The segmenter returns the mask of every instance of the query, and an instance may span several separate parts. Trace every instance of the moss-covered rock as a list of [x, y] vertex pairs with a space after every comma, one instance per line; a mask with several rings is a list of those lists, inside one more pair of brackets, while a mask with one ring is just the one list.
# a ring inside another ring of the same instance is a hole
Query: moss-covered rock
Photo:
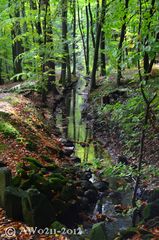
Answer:
[[25, 195], [25, 192], [19, 188], [11, 187], [10, 186], [6, 188], [5, 193], [5, 209], [7, 216], [7, 217], [12, 218], [16, 220], [23, 220], [22, 207], [22, 199]]
[[104, 240], [108, 240], [108, 239], [105, 228], [105, 223], [103, 222], [99, 222], [101, 223], [94, 224], [91, 230], [90, 235], [90, 240], [100, 240], [98, 239]]
[[66, 181], [56, 177], [52, 178], [50, 178], [49, 181], [51, 189], [55, 191], [61, 191], [66, 182]]
[[130, 227], [132, 228], [129, 228], [120, 232], [120, 238], [118, 239], [122, 240], [125, 240], [130, 239], [137, 233], [137, 229], [134, 227]]
[[49, 164], [46, 166], [44, 167], [48, 170], [46, 171], [56, 171], [58, 168], [58, 166], [54, 163], [50, 164]]
[[4, 207], [5, 203], [5, 193], [6, 187], [11, 185], [11, 179], [12, 181], [11, 172], [7, 167], [3, 167], [1, 168], [0, 169], [0, 206], [3, 207]]
[[21, 189], [26, 190], [30, 188], [33, 184], [30, 179], [23, 179], [21, 182], [20, 187]]
[[32, 166], [36, 168], [43, 168], [43, 166], [37, 159], [30, 157], [27, 156], [22, 159], [27, 162]]
[[61, 231], [63, 229], [61, 228], [66, 228], [63, 224], [58, 221], [54, 221], [51, 225], [50, 228], [57, 231]]
[[51, 179], [52, 178], [58, 178], [62, 180], [66, 181], [66, 179], [64, 175], [63, 176], [60, 172], [56, 172], [52, 174], [48, 177]]
[[10, 123], [9, 122], [5, 122], [5, 121], [0, 119], [0, 132], [6, 137], [11, 137], [15, 138], [19, 136], [20, 134], [16, 128]]
[[60, 199], [56, 198], [58, 199], [53, 199], [52, 202], [52, 206], [54, 210], [54, 212], [56, 213], [56, 217], [58, 215], [66, 209], [67, 207], [66, 203]]
[[22, 202], [22, 206], [23, 212], [24, 222], [30, 226], [39, 227], [41, 228], [49, 226], [55, 219], [55, 213], [51, 203], [46, 197], [43, 193], [42, 195], [38, 190], [32, 188], [32, 189], [27, 190], [27, 194], [23, 197]]
[[72, 185], [67, 185], [63, 187], [62, 191], [60, 196], [62, 200], [67, 201], [68, 201], [74, 198], [75, 196], [75, 192], [76, 194], [75, 190], [76, 190], [74, 186]]
[[17, 175], [13, 177], [12, 180], [12, 186], [16, 187], [20, 187], [22, 179], [20, 175]]

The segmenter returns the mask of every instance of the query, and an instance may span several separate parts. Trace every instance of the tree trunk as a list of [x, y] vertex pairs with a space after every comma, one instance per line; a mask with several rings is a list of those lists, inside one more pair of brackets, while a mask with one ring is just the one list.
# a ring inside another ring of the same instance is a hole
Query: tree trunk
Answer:
[[[151, 105], [156, 97], [157, 95], [156, 93], [150, 100], [148, 99], [147, 98], [142, 85], [141, 86], [141, 92], [146, 106], [145, 115], [143, 126], [142, 133], [141, 132], [140, 147], [138, 163], [138, 170], [137, 168], [138, 175], [136, 179], [132, 201], [132, 205], [134, 209], [136, 206], [136, 202], [137, 192], [140, 182], [142, 166], [144, 153], [144, 148], [146, 133], [146, 128], [148, 124], [149, 116]], [[134, 210], [134, 212], [132, 222], [134, 227], [136, 223], [136, 215]]]
[[129, 2], [129, 0], [125, 0], [125, 13], [123, 19], [123, 23], [121, 28], [120, 39], [118, 47], [118, 50], [119, 54], [117, 62], [117, 85], [119, 86], [121, 85], [122, 71], [121, 65], [122, 61], [122, 51], [123, 43], [125, 38], [126, 32], [126, 21], [127, 13]]
[[89, 1], [88, 5], [90, 20], [90, 29], [91, 33], [92, 41], [93, 48], [95, 48], [95, 41], [94, 30], [94, 26], [92, 13], [91, 6], [90, 2]]
[[[152, 18], [155, 12], [155, 0], [152, 0], [151, 2], [151, 6], [149, 16], [149, 21], [147, 27], [147, 34], [144, 41], [144, 46], [145, 48], [148, 47], [149, 43], [149, 33], [152, 20]], [[144, 54], [144, 68], [145, 80], [147, 81], [153, 65], [153, 61], [150, 61], [149, 55], [147, 51], [145, 51]]]
[[92, 90], [96, 88], [96, 74], [98, 63], [98, 56], [99, 50], [100, 40], [102, 27], [105, 19], [105, 14], [106, 0], [102, 0], [102, 4], [101, 15], [99, 20], [97, 32], [96, 37], [96, 44], [94, 52], [93, 66], [91, 79], [91, 83], [90, 90]]
[[70, 63], [69, 48], [67, 40], [67, 32], [68, 34], [67, 27], [67, 4], [68, 4], [67, 0], [61, 0], [62, 14], [62, 38], [63, 50], [63, 54], [61, 68], [61, 77], [60, 81], [63, 85], [64, 87], [66, 84], [66, 77], [68, 81], [71, 81], [71, 72]]
[[86, 4], [85, 8], [86, 12], [86, 18], [87, 32], [86, 39], [87, 53], [87, 57], [86, 72], [88, 76], [90, 73], [89, 65], [90, 63], [89, 48], [89, 35], [90, 31], [89, 16], [88, 5], [87, 0], [86, 0]]
[[72, 72], [75, 77], [76, 74], [76, 0], [73, 0], [73, 72]]
[[2, 59], [0, 59], [0, 85], [4, 84], [4, 81], [2, 77]]
[[105, 76], [106, 74], [106, 65], [105, 50], [105, 32], [103, 31], [101, 31], [101, 76]]
[[98, 9], [100, 9], [99, 0], [96, 0], [96, 32], [98, 29], [99, 15], [100, 10]]
[[78, 23], [81, 36], [83, 48], [84, 54], [85, 66], [87, 66], [87, 59], [86, 48], [84, 36], [84, 33], [83, 33], [81, 21], [80, 14], [79, 1], [78, 4]]
[[[20, 56], [24, 51], [24, 49], [22, 45], [22, 41], [21, 39], [15, 40], [17, 36], [21, 34], [21, 29], [20, 24], [18, 19], [12, 26], [11, 33], [11, 37], [13, 41], [12, 48], [13, 63], [14, 75], [18, 75], [20, 76], [15, 77], [14, 79], [15, 81], [19, 80], [20, 81], [22, 80], [22, 76], [20, 75], [22, 72], [22, 58]], [[11, 1], [11, 0], [9, 1], [9, 5], [10, 7], [12, 3], [14, 6], [14, 10], [12, 16], [10, 13], [10, 18], [12, 18], [16, 17], [17, 19], [20, 18], [20, 11], [19, 7], [16, 3], [15, 1]]]
[[[106, 74], [106, 66], [105, 51], [105, 32], [102, 27], [101, 34], [101, 43], [100, 47], [101, 49], [101, 76], [105, 76]], [[104, 21], [102, 22], [105, 22], [106, 8], [106, 7], [105, 5], [103, 11], [103, 15]]]

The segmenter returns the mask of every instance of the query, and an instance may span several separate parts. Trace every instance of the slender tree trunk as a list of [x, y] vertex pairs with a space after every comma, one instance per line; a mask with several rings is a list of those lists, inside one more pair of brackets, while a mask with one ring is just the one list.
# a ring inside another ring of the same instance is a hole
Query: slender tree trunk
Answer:
[[122, 61], [122, 49], [126, 33], [126, 21], [127, 13], [129, 2], [129, 0], [125, 0], [125, 13], [123, 19], [123, 23], [121, 28], [120, 39], [118, 47], [118, 50], [119, 54], [117, 64], [117, 85], [119, 86], [121, 85], [122, 71], [121, 65]]
[[98, 29], [99, 15], [100, 10], [98, 9], [100, 9], [99, 0], [96, 0], [96, 32]]
[[[104, 32], [103, 28], [102, 26], [101, 35], [101, 46], [100, 44], [101, 52], [101, 76], [105, 76], [106, 74], [106, 65], [105, 50], [105, 30]], [[103, 15], [104, 21], [105, 23], [106, 8], [106, 3], [103, 10]]]
[[67, 69], [67, 81], [68, 83], [71, 82], [71, 65], [70, 60], [69, 47], [68, 42], [66, 47], [67, 57], [67, 63], [66, 61], [67, 65], [66, 63]]
[[[47, 83], [46, 83], [47, 81], [45, 72], [46, 70], [46, 59], [45, 52], [42, 57], [43, 58], [42, 67], [42, 77], [43, 83], [42, 96], [42, 100], [44, 104], [47, 102], [47, 91], [46, 87]], [[45, 9], [44, 7], [45, 14], [43, 24], [43, 32], [44, 30], [43, 42], [45, 51], [46, 51], [47, 35], [47, 23], [48, 7], [48, 2], [44, 5]]]
[[79, 1], [78, 4], [78, 23], [81, 36], [83, 48], [84, 54], [85, 66], [87, 66], [87, 57], [86, 48], [84, 36], [84, 33], [83, 33], [81, 21], [80, 14]]
[[105, 19], [105, 14], [106, 0], [102, 0], [102, 4], [101, 15], [99, 20], [97, 32], [96, 37], [96, 44], [94, 52], [93, 66], [91, 80], [91, 84], [90, 89], [92, 90], [96, 88], [96, 74], [98, 63], [98, 56], [99, 50], [100, 40], [102, 27]]
[[66, 84], [66, 77], [68, 81], [71, 81], [71, 70], [70, 63], [69, 48], [67, 40], [67, 32], [68, 34], [67, 27], [67, 15], [68, 1], [66, 0], [61, 0], [62, 14], [62, 37], [63, 51], [63, 55], [61, 69], [61, 78], [60, 80], [64, 87]]
[[94, 25], [92, 13], [91, 6], [90, 2], [89, 1], [88, 5], [90, 20], [90, 29], [91, 33], [92, 41], [93, 48], [95, 48], [95, 42], [94, 29]]
[[87, 31], [86, 39], [87, 53], [87, 59], [86, 72], [88, 76], [90, 73], [89, 64], [90, 66], [90, 60], [89, 51], [90, 53], [89, 46], [89, 40], [90, 28], [89, 17], [89, 13], [87, 0], [86, 1], [86, 7], [85, 5], [86, 11], [86, 17]]
[[[20, 56], [24, 51], [24, 49], [22, 45], [22, 40], [20, 39], [17, 40], [16, 37], [21, 34], [21, 29], [20, 25], [19, 20], [17, 20], [12, 26], [11, 33], [11, 37], [13, 41], [12, 48], [13, 64], [14, 74], [17, 75], [22, 73], [22, 58]], [[9, 6], [14, 6], [14, 10], [12, 15], [10, 15], [10, 18], [12, 18], [16, 17], [18, 19], [20, 18], [20, 11], [19, 7], [14, 0], [9, 0]], [[22, 76], [20, 75], [17, 77], [15, 77], [15, 81], [19, 80], [20, 81], [22, 80]]]
[[[134, 209], [136, 206], [136, 201], [137, 191], [139, 187], [141, 176], [142, 165], [144, 152], [144, 148], [146, 133], [146, 128], [148, 124], [150, 110], [152, 102], [153, 102], [157, 95], [155, 94], [152, 98], [151, 100], [147, 99], [147, 98], [144, 91], [142, 84], [141, 87], [141, 92], [146, 105], [145, 116], [143, 125], [142, 134], [141, 132], [140, 147], [138, 163], [138, 167], [137, 172], [138, 170], [138, 176], [137, 176], [135, 185], [134, 190], [132, 201], [132, 205]], [[136, 223], [136, 215], [134, 211], [132, 222], [134, 227]]]
[[101, 76], [105, 76], [106, 74], [106, 65], [105, 50], [105, 32], [103, 31], [101, 31]]
[[75, 77], [76, 74], [76, 0], [73, 0], [73, 72], [72, 72]]
[[4, 81], [2, 77], [2, 59], [0, 59], [0, 85], [4, 84]]
[[66, 63], [67, 59], [66, 54], [67, 49], [66, 48], [67, 32], [67, 9], [66, 11], [67, 6], [66, 3], [67, 5], [67, 0], [62, 0], [62, 36], [63, 52], [62, 62], [61, 69], [61, 80], [60, 80], [63, 85], [65, 85], [66, 81], [66, 67], [67, 67]]
[[[58, 94], [58, 92], [55, 85], [56, 77], [55, 63], [53, 59], [50, 59], [54, 57], [52, 56], [50, 56], [50, 52], [47, 56], [46, 64], [45, 64], [48, 70], [48, 75], [47, 73], [48, 79], [47, 87], [48, 91], [52, 91], [53, 94]], [[53, 35], [52, 28], [51, 13], [50, 4], [50, 0], [48, 0], [48, 14], [47, 12], [48, 17], [47, 21], [46, 36], [46, 44], [49, 43], [51, 43], [52, 47], [51, 48], [51, 55], [53, 55], [54, 50], [54, 46]]]
[[[30, 0], [29, 5], [30, 3], [30, 10], [33, 11], [34, 10], [35, 11], [36, 10], [37, 12], [37, 5], [35, 1], [36, 0]], [[33, 38], [33, 42], [35, 43], [36, 41], [34, 35], [34, 23], [35, 22], [31, 21], [31, 25]], [[32, 16], [33, 16], [32, 12], [31, 15]]]
[[[149, 16], [149, 20], [147, 28], [147, 32], [148, 31], [144, 41], [144, 46], [145, 48], [148, 47], [149, 43], [149, 33], [152, 21], [152, 18], [155, 12], [155, 0], [151, 0], [151, 6]], [[149, 54], [146, 50], [144, 53], [144, 68], [145, 80], [147, 81], [153, 65], [153, 61], [150, 61]]]

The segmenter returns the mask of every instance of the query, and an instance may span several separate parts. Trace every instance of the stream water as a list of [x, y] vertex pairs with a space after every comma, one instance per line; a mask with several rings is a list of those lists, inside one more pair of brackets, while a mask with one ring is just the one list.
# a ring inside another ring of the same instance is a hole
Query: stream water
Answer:
[[[79, 157], [82, 163], [89, 163], [93, 165], [97, 165], [99, 161], [105, 161], [105, 166], [108, 167], [112, 165], [112, 160], [107, 150], [102, 147], [95, 138], [93, 130], [93, 123], [91, 120], [89, 121], [82, 118], [82, 112], [83, 108], [87, 106], [88, 102], [87, 103], [89, 91], [87, 80], [83, 79], [85, 78], [81, 76], [76, 85], [65, 97], [64, 101], [57, 107], [55, 117], [56, 115], [56, 125], [60, 130], [62, 134], [62, 138], [69, 139], [74, 143], [75, 147], [75, 156]], [[122, 204], [125, 206], [130, 204], [131, 200], [131, 195], [132, 193], [130, 188], [123, 190], [117, 191], [121, 187], [119, 183], [121, 179], [114, 178], [112, 177], [109, 181], [112, 194], [117, 192], [117, 196], [116, 194], [108, 196], [103, 195], [103, 197], [98, 200], [93, 212], [92, 217], [99, 213], [111, 218], [115, 220], [106, 223], [106, 230], [109, 240], [114, 239], [115, 235], [119, 230], [124, 229], [131, 225], [131, 218], [117, 213], [114, 208], [115, 204]], [[122, 188], [125, 183], [122, 183]], [[96, 179], [96, 176], [93, 178]]]
[[71, 92], [67, 94], [64, 101], [58, 107], [56, 111], [56, 125], [61, 131], [64, 138], [69, 139], [73, 141], [75, 145], [75, 155], [80, 158], [82, 162], [90, 163], [95, 164], [101, 160], [105, 160], [109, 166], [111, 163], [111, 158], [107, 150], [103, 149], [99, 143], [95, 139], [93, 131], [93, 124], [91, 120], [89, 122], [82, 118], [82, 111], [84, 107], [88, 104], [87, 102], [89, 91], [87, 84], [87, 80], [85, 80], [82, 76], [78, 81], [75, 87], [71, 91]]

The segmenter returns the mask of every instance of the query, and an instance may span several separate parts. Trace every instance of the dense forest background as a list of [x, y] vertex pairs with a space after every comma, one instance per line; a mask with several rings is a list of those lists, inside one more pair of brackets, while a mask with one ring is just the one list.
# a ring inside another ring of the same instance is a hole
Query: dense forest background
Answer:
[[[72, 1], [36, 1], [32, 0], [28, 1], [11, 1], [1, 1], [0, 10], [1, 8], [0, 47], [0, 67], [1, 71], [0, 81], [1, 83], [12, 80], [17, 81], [27, 80], [38, 81], [38, 87], [45, 91], [55, 88], [59, 83], [65, 85], [71, 81], [72, 75], [76, 75], [77, 71], [85, 64], [85, 70], [87, 75], [91, 74], [91, 88], [96, 87], [96, 74], [97, 68], [101, 76], [109, 76], [115, 68], [117, 72], [116, 81], [119, 86], [123, 77], [122, 72], [125, 68], [133, 68], [138, 67], [146, 81], [151, 72], [153, 65], [158, 60], [159, 37], [158, 20], [159, 16], [158, 9], [158, 2], [154, 0], [150, 1], [133, 1], [129, 0], [121, 1], [90, 1]], [[56, 69], [60, 74], [60, 79], [56, 80]]]

